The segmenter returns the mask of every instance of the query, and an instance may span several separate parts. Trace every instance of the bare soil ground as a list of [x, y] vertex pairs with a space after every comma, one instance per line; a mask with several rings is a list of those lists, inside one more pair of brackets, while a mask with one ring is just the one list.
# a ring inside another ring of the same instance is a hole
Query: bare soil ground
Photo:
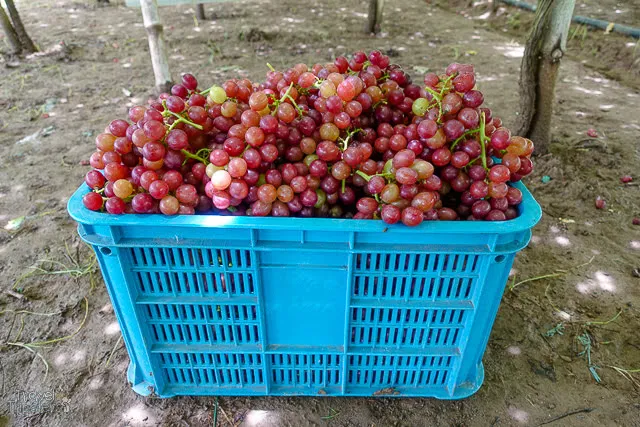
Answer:
[[[218, 398], [219, 425], [272, 426], [332, 425], [337, 426], [531, 426], [640, 425], [639, 374], [630, 370], [640, 369], [640, 227], [631, 225], [632, 216], [640, 216], [640, 186], [620, 183], [620, 175], [631, 174], [640, 181], [639, 93], [570, 58], [562, 63], [551, 154], [536, 160], [537, 169], [527, 182], [545, 212], [529, 247], [517, 257], [510, 283], [503, 300], [484, 360], [487, 379], [478, 393], [463, 401], [439, 401], [431, 399]], [[0, 426], [211, 426], [216, 398], [151, 399], [135, 395], [126, 382], [127, 357], [107, 295], [89, 250], [80, 242], [66, 208], [66, 200], [81, 182], [88, 167], [80, 164], [94, 150], [93, 138], [113, 117], [125, 117], [127, 105], [146, 102], [153, 79], [140, 12], [120, 6], [100, 8], [72, 0], [19, 2], [26, 26], [43, 50], [65, 43], [58, 53], [19, 62], [0, 70], [0, 225], [27, 216], [13, 231], [0, 229], [0, 393]], [[263, 77], [267, 61], [279, 67], [298, 62], [316, 63], [358, 49], [382, 48], [417, 78], [427, 70], [442, 70], [452, 60], [474, 62], [479, 75], [479, 85], [496, 115], [513, 124], [518, 105], [518, 70], [523, 49], [519, 38], [471, 19], [416, 0], [388, 1], [384, 33], [376, 38], [361, 34], [366, 12], [362, 2], [330, 0], [239, 1], [206, 6], [212, 20], [195, 24], [190, 7], [162, 8], [173, 73], [194, 72], [205, 85], [241, 74], [256, 79]], [[593, 199], [599, 194], [607, 200], [608, 209], [596, 211]], [[21, 394], [29, 405], [21, 407], [11, 404]], [[585, 135], [588, 128], [597, 129], [597, 139]], [[630, 75], [631, 87], [638, 87], [638, 75]], [[53, 407], [30, 405], [53, 401]]]
[[[572, 23], [568, 37], [567, 45], [569, 57], [592, 69], [596, 70], [606, 76], [636, 89], [640, 89], [640, 41], [625, 35], [577, 23]], [[511, 37], [521, 43], [525, 41], [535, 17], [533, 12], [502, 3], [498, 0], [497, 9], [493, 9], [492, 4], [486, 1], [452, 0], [434, 0], [434, 3], [450, 11], [472, 19], [477, 26], [494, 30]], [[576, 2], [574, 14], [607, 22], [640, 28], [640, 1], [634, 0], [622, 2], [614, 0], [585, 0]], [[535, 4], [536, 0], [527, 0], [526, 3]]]

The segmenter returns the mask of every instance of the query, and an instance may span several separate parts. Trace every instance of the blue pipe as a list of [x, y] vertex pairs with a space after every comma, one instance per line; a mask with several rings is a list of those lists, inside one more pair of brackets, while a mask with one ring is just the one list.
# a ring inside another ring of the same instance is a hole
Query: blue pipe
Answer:
[[[605, 30], [606, 30], [611, 23], [606, 21], [575, 15], [572, 20], [574, 22]], [[616, 32], [636, 38], [640, 38], [640, 29], [620, 24], [614, 24], [612, 30]], [[518, 0], [497, 0], [506, 4], [531, 11], [536, 11], [536, 6], [526, 2]]]

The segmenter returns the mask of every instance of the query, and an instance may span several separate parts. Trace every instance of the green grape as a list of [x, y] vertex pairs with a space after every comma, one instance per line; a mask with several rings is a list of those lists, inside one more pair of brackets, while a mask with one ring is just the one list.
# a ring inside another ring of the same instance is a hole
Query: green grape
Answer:
[[317, 195], [317, 201], [315, 205], [314, 206], [315, 208], [319, 208], [326, 202], [327, 198], [326, 194], [323, 190], [319, 189], [316, 189], [315, 191]]
[[383, 168], [383, 173], [386, 174], [391, 173], [393, 170], [393, 164], [392, 159], [389, 159], [385, 164]]
[[424, 116], [428, 110], [429, 102], [426, 98], [418, 98], [413, 102], [412, 109], [413, 113], [418, 116]]
[[303, 162], [307, 167], [309, 167], [311, 163], [319, 158], [316, 154], [310, 154], [304, 157]]
[[225, 91], [222, 87], [213, 85], [210, 90], [209, 95], [209, 96], [212, 101], [217, 104], [223, 104], [227, 99], [227, 95]]

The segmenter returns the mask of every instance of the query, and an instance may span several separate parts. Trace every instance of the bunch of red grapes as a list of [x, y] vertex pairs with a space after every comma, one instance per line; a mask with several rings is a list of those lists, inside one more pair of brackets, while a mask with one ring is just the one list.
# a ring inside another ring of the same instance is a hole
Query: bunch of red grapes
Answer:
[[501, 221], [517, 217], [522, 191], [509, 185], [532, 172], [533, 142], [511, 134], [483, 103], [483, 94], [475, 88], [476, 81], [473, 66], [455, 63], [448, 66], [444, 74], [426, 73], [423, 85], [413, 84], [409, 75], [380, 51], [356, 52], [350, 59], [340, 56], [331, 64], [297, 65], [283, 72], [271, 70], [262, 84], [239, 78], [200, 92], [195, 76], [185, 73], [181, 82], [147, 106], [131, 107], [128, 120], [114, 120], [96, 139], [97, 150], [89, 160], [94, 169], [86, 174], [85, 182], [92, 190], [82, 200], [88, 209], [116, 214], [131, 213], [161, 213], [165, 215], [208, 213], [260, 216], [284, 216], [380, 219], [390, 224], [418, 225], [424, 220], [452, 220], [459, 219]]

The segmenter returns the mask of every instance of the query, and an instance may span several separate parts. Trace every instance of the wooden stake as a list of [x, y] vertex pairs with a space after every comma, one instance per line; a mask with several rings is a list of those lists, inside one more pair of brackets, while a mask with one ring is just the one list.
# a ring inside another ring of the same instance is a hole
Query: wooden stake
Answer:
[[163, 37], [163, 28], [159, 17], [157, 5], [157, 0], [141, 0], [140, 4], [142, 12], [144, 25], [147, 32], [150, 52], [155, 79], [156, 88], [159, 93], [164, 92], [169, 92], [172, 82], [167, 59], [165, 45]]

